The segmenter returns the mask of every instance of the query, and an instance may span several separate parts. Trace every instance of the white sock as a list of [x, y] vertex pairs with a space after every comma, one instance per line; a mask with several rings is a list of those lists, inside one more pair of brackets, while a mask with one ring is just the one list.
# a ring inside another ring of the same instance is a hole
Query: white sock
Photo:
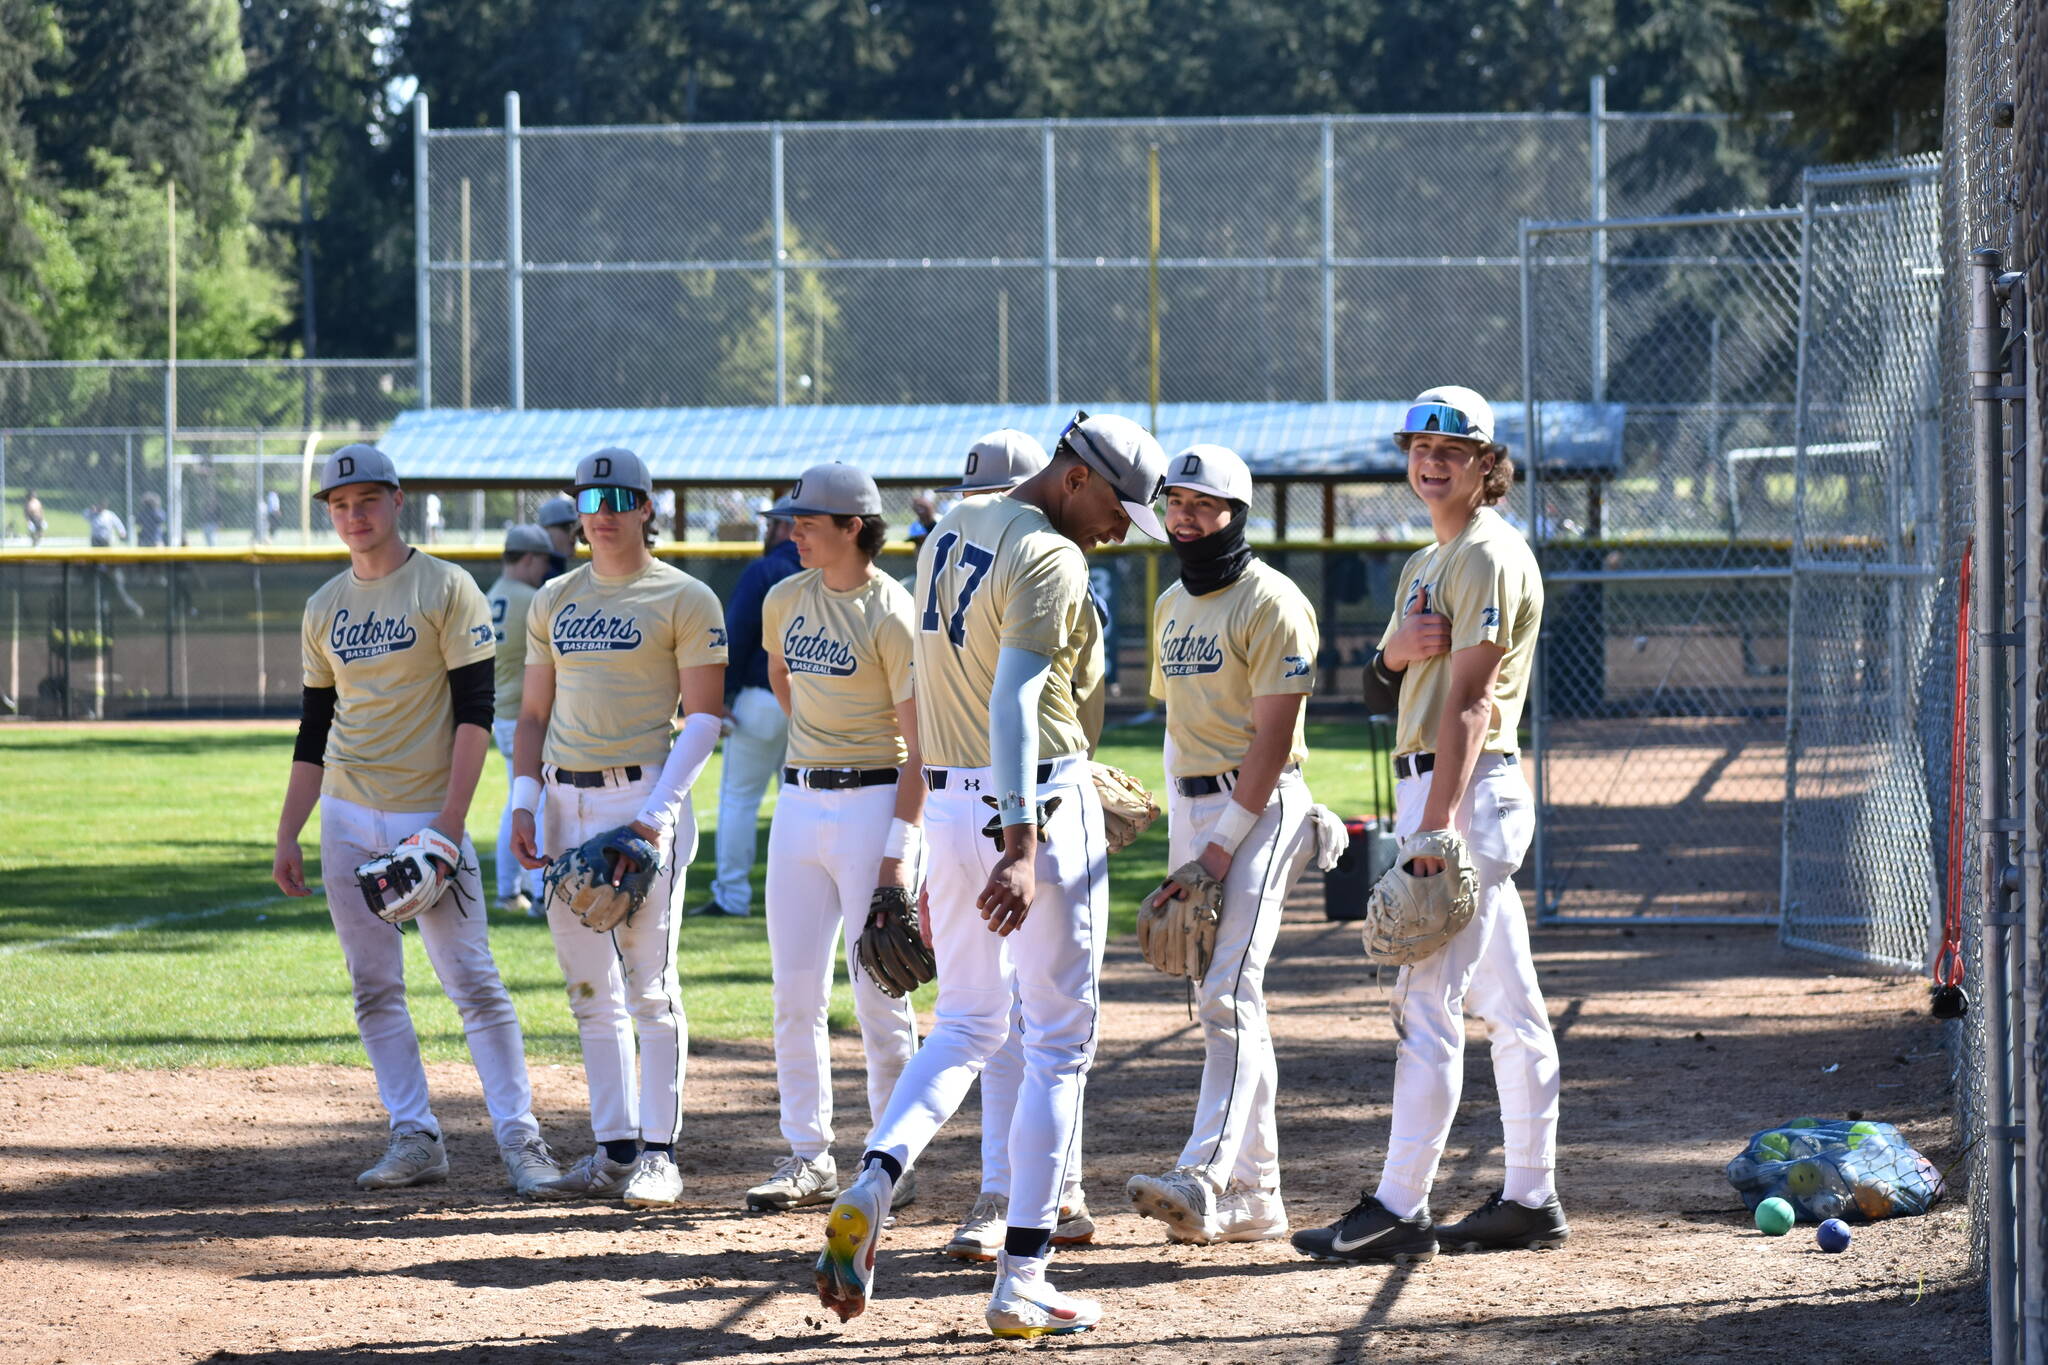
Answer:
[[1504, 1198], [1530, 1208], [1539, 1208], [1554, 1197], [1553, 1170], [1549, 1168], [1537, 1168], [1509, 1166], [1506, 1172]]
[[1041, 1280], [1045, 1278], [1049, 1257], [1024, 1257], [1016, 1256], [1004, 1252], [1004, 1271], [1009, 1276], [1021, 1279]]
[[1396, 1182], [1383, 1175], [1375, 1193], [1375, 1198], [1390, 1212], [1401, 1219], [1413, 1219], [1419, 1215], [1427, 1203], [1427, 1191]]

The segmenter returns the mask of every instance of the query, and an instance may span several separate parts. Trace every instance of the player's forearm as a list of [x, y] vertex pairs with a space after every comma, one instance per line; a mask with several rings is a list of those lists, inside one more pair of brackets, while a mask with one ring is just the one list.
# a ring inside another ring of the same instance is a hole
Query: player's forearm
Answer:
[[1482, 745], [1491, 714], [1491, 693], [1485, 693], [1461, 705], [1455, 695], [1447, 696], [1439, 717], [1430, 789], [1422, 815], [1423, 829], [1449, 828], [1455, 811], [1461, 808]]
[[999, 820], [1004, 827], [1036, 823], [1038, 742], [1037, 713], [1052, 659], [1021, 648], [1004, 646], [999, 655], [990, 710], [990, 769], [997, 795]]
[[456, 726], [451, 752], [448, 789], [443, 806], [433, 822], [435, 828], [452, 838], [457, 838], [464, 828], [487, 751], [493, 746], [489, 730], [474, 724], [465, 723]]
[[319, 799], [324, 771], [318, 764], [295, 760], [291, 766], [277, 833], [279, 840], [296, 840]]

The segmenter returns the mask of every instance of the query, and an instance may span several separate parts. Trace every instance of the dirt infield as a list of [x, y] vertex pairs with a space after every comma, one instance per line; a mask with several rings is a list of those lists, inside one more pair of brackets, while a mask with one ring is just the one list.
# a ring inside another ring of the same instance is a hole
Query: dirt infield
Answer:
[[[874, 1308], [841, 1329], [808, 1287], [821, 1211], [749, 1218], [732, 1209], [776, 1157], [772, 1060], [763, 1044], [707, 1044], [692, 1050], [682, 1210], [642, 1214], [602, 1205], [532, 1206], [506, 1195], [467, 1067], [433, 1068], [455, 1167], [447, 1186], [361, 1195], [349, 1178], [381, 1148], [381, 1117], [366, 1069], [317, 1067], [245, 1071], [10, 1073], [0, 1077], [0, 1317], [0, 1360], [368, 1362], [934, 1361], [1014, 1352], [982, 1335], [988, 1273], [934, 1254], [976, 1189], [974, 1102], [923, 1160], [923, 1197], [883, 1243]], [[1411, 1271], [1311, 1264], [1279, 1245], [1172, 1248], [1120, 1198], [1126, 1175], [1170, 1164], [1189, 1117], [1200, 1046], [1179, 991], [1138, 962], [1129, 943], [1112, 945], [1103, 1043], [1088, 1100], [1088, 1192], [1102, 1224], [1096, 1244], [1058, 1257], [1056, 1278], [1105, 1302], [1099, 1330], [1036, 1347], [1116, 1361], [1521, 1361], [1870, 1359], [1946, 1362], [1985, 1354], [1981, 1291], [1967, 1279], [1967, 1225], [1959, 1199], [1925, 1217], [1861, 1229], [1848, 1255], [1821, 1255], [1805, 1230], [1775, 1241], [1752, 1231], [1719, 1170], [1751, 1130], [1799, 1114], [1888, 1118], [1945, 1166], [1956, 1155], [1937, 1034], [1915, 981], [1844, 975], [1749, 931], [1571, 929], [1537, 934], [1538, 966], [1562, 1040], [1565, 1092], [1559, 1183], [1575, 1232], [1563, 1251], [1440, 1259]], [[1323, 1222], [1347, 1206], [1385, 1133], [1392, 1047], [1385, 995], [1360, 966], [1354, 932], [1292, 909], [1269, 980], [1279, 1041], [1288, 1201], [1297, 1226]], [[1436, 1197], [1443, 1217], [1477, 1203], [1498, 1181], [1500, 1150], [1484, 1044], [1471, 1050], [1466, 1094]], [[535, 1076], [549, 1137], [578, 1150], [585, 1131], [579, 1070], [544, 1066]], [[860, 1127], [852, 1040], [840, 1038], [841, 1162], [854, 1158]]]

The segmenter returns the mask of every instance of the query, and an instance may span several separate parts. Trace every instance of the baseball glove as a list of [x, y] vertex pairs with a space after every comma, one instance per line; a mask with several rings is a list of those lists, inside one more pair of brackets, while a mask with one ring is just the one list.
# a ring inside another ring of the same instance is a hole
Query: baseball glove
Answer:
[[[1416, 832], [1402, 843], [1395, 864], [1372, 889], [1361, 931], [1367, 958], [1376, 964], [1402, 966], [1424, 960], [1445, 946], [1473, 918], [1478, 887], [1477, 872], [1464, 838], [1449, 829]], [[1419, 877], [1407, 870], [1412, 858], [1435, 857], [1446, 863], [1442, 873]]]
[[[982, 829], [984, 835], [991, 838], [999, 855], [1004, 851], [1004, 845], [1000, 809], [996, 797], [984, 795], [981, 800], [996, 812]], [[1039, 843], [1047, 842], [1046, 825], [1061, 803], [1062, 798], [1055, 796], [1039, 805], [1036, 820]]]
[[1349, 847], [1350, 835], [1345, 822], [1328, 807], [1321, 804], [1312, 804], [1308, 819], [1313, 833], [1314, 849], [1312, 860], [1317, 869], [1326, 872], [1334, 869]]
[[1090, 773], [1102, 805], [1108, 850], [1113, 853], [1122, 850], [1136, 840], [1159, 816], [1160, 808], [1152, 794], [1140, 783], [1124, 771], [1108, 765], [1091, 762]]
[[602, 934], [629, 920], [644, 900], [662, 866], [655, 845], [628, 825], [599, 834], [551, 861], [544, 875], [543, 904], [551, 904], [557, 896], [588, 929]]
[[1190, 861], [1172, 873], [1170, 879], [1186, 890], [1181, 898], [1165, 898], [1156, 892], [1140, 904], [1137, 935], [1142, 956], [1160, 972], [1198, 982], [1206, 975], [1214, 950], [1224, 897], [1223, 883], [1210, 875], [1197, 861]]
[[401, 925], [437, 904], [449, 887], [462, 858], [458, 846], [429, 825], [402, 841], [389, 853], [361, 864], [354, 870], [370, 910], [391, 924]]
[[934, 953], [924, 944], [912, 892], [902, 887], [877, 887], [872, 894], [867, 921], [854, 946], [854, 956], [865, 973], [881, 991], [892, 998], [901, 998], [936, 976]]

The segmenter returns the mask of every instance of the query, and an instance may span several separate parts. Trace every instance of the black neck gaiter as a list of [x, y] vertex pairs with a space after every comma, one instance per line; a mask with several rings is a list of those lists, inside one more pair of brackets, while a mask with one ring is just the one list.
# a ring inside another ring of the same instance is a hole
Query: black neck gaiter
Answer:
[[1199, 596], [1227, 588], [1241, 577], [1254, 557], [1246, 539], [1246, 523], [1242, 513], [1237, 513], [1229, 523], [1209, 535], [1193, 541], [1172, 540], [1171, 544], [1180, 560], [1182, 582], [1190, 593]]

